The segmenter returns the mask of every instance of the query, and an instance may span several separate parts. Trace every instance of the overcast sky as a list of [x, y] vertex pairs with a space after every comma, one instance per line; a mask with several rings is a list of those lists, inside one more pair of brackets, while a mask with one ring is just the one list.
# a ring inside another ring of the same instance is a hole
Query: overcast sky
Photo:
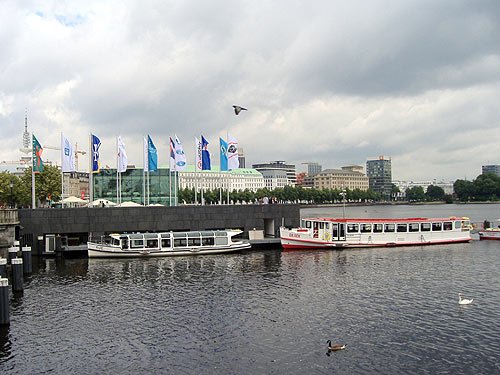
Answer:
[[[150, 134], [158, 149], [160, 165], [168, 165], [168, 137], [177, 134], [184, 146], [190, 165], [194, 158], [194, 137], [202, 134], [208, 139], [213, 162], [218, 163], [219, 136], [234, 135], [245, 152], [247, 164], [281, 160], [296, 164], [298, 170], [305, 170], [304, 162], [319, 162], [324, 169], [353, 164], [365, 165], [367, 159], [383, 155], [392, 159], [393, 179], [419, 181], [433, 179], [451, 181], [461, 178], [475, 179], [485, 164], [500, 164], [500, 0], [371, 0], [361, 1], [319, 0], [315, 1], [163, 0], [32, 1], [0, 0], [0, 160], [19, 160], [26, 107], [29, 131], [33, 131], [43, 146], [59, 146], [61, 132], [80, 148], [87, 151], [90, 131], [101, 138], [101, 163], [116, 167], [116, 136], [122, 135], [131, 164], [142, 166], [142, 137]], [[44, 158], [61, 163], [58, 151], [44, 149]], [[237, 117], [232, 110], [233, 103], [249, 108]], [[87, 155], [79, 159], [79, 170], [89, 169]]]

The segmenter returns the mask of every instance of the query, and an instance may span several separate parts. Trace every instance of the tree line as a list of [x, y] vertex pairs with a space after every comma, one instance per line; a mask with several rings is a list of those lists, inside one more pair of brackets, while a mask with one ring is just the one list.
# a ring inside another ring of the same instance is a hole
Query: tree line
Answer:
[[[236, 191], [229, 192], [229, 202], [234, 203], [244, 203], [275, 202], [280, 203], [297, 202], [305, 204], [320, 204], [350, 202], [360, 202], [365, 203], [378, 202], [383, 199], [381, 195], [371, 190], [363, 191], [359, 189], [321, 189], [288, 186], [271, 190], [264, 188], [254, 192], [250, 190]], [[422, 186], [407, 188], [405, 200], [409, 202], [440, 201], [451, 202], [455, 200], [464, 201], [495, 201], [500, 199], [500, 177], [493, 174], [481, 174], [474, 181], [462, 180], [456, 180], [454, 184], [454, 196], [447, 195], [441, 187], [430, 184], [425, 192]], [[4, 207], [31, 207], [31, 168], [27, 168], [21, 178], [9, 172], [0, 172], [0, 204]], [[61, 195], [61, 176], [60, 171], [56, 166], [46, 165], [44, 172], [35, 175], [36, 193], [37, 202], [43, 204], [60, 201]], [[221, 200], [226, 204], [228, 195], [226, 190], [215, 189], [204, 191], [203, 198], [206, 204], [217, 204]], [[196, 194], [194, 188], [179, 189], [178, 198], [179, 203], [194, 204], [195, 200], [201, 203], [201, 192]], [[392, 192], [395, 197], [400, 190], [393, 184]]]

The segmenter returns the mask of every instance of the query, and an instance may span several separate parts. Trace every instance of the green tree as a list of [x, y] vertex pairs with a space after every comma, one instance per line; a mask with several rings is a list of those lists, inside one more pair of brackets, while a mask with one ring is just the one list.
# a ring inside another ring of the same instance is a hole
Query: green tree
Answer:
[[474, 196], [474, 183], [470, 181], [460, 179], [455, 181], [454, 186], [454, 191], [457, 197], [460, 201], [467, 201], [471, 200]]
[[[44, 165], [44, 172], [35, 174], [35, 187], [36, 201], [43, 205], [47, 203], [47, 201], [59, 201], [61, 197], [61, 172], [56, 166]], [[31, 167], [26, 169], [24, 174], [21, 178], [21, 186], [19, 190], [19, 194], [20, 204], [27, 206], [31, 206], [31, 190], [32, 184]]]
[[438, 186], [433, 185], [429, 185], [427, 189], [426, 195], [428, 200], [431, 201], [443, 201], [445, 197], [445, 194], [444, 189]]
[[407, 200], [411, 202], [420, 201], [424, 201], [426, 197], [424, 190], [421, 186], [413, 186], [415, 187], [411, 187], [406, 190], [406, 196]]

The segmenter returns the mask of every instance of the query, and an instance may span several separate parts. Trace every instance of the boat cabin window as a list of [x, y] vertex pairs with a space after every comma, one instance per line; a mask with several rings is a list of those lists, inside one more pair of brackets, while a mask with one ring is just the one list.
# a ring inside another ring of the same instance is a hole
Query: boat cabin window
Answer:
[[142, 239], [131, 239], [130, 242], [130, 247], [133, 248], [140, 248], [144, 247], [144, 240]]
[[171, 242], [170, 238], [162, 238], [161, 241], [161, 247], [164, 248], [170, 248], [171, 246]]
[[324, 229], [324, 222], [320, 222], [318, 223], [319, 225], [319, 229]]
[[452, 222], [450, 221], [446, 222], [444, 222], [443, 225], [443, 230], [450, 230], [454, 229], [452, 227]]
[[421, 223], [421, 231], [423, 232], [430, 231], [431, 229], [431, 223], [425, 222], [426, 223]]
[[408, 228], [410, 233], [411, 232], [418, 232], [419, 230], [419, 223], [409, 223]]
[[441, 231], [442, 229], [442, 223], [440, 222], [433, 222], [432, 225], [432, 231]]
[[397, 232], [407, 232], [407, 224], [405, 223], [398, 223], [397, 226]]
[[[111, 238], [111, 245], [119, 246], [120, 244], [120, 240], [115, 238]], [[126, 239], [125, 240], [126, 242]]]
[[218, 245], [226, 245], [228, 244], [228, 240], [227, 235], [221, 236], [223, 235], [219, 235], [215, 237], [215, 244]]
[[311, 221], [306, 220], [304, 221], [303, 222], [303, 226], [306, 228], [311, 228]]
[[373, 232], [375, 233], [379, 233], [383, 232], [383, 224], [379, 223], [375, 224], [373, 224]]
[[158, 248], [158, 239], [147, 239], [146, 242], [146, 247], [149, 248]]
[[214, 245], [214, 237], [209, 237], [203, 236], [202, 239], [202, 244], [205, 246], [210, 246]]
[[188, 233], [188, 246], [201, 246], [201, 240], [200, 233], [198, 232], [191, 232], [193, 233]]
[[359, 225], [354, 223], [351, 223], [347, 224], [347, 232], [350, 233], [358, 233], [359, 231]]
[[360, 224], [360, 229], [361, 233], [371, 233], [371, 224]]
[[384, 227], [384, 232], [395, 232], [395, 224], [389, 223], [390, 224], [385, 224]]
[[455, 221], [454, 224], [455, 229], [461, 229], [462, 225], [462, 222], [460, 221]]

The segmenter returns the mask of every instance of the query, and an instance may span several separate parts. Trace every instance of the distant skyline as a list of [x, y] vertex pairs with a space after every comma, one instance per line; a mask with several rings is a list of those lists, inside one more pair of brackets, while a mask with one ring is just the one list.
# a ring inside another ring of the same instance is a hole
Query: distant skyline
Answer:
[[[291, 2], [283, 0], [263, 2], [215, 0], [206, 3], [192, 0], [159, 1], [14, 1], [0, 1], [0, 138], [2, 142], [0, 161], [19, 158], [26, 107], [28, 111], [28, 126], [43, 146], [58, 146], [61, 132], [86, 153], [91, 131], [102, 140], [101, 162], [116, 168], [116, 136], [122, 135], [131, 165], [142, 166], [142, 138], [150, 134], [157, 147], [159, 165], [168, 165], [169, 137], [178, 134], [191, 165], [194, 161], [194, 138], [204, 134], [216, 164], [218, 160], [218, 138], [233, 135], [244, 150], [247, 166], [281, 159], [296, 165], [298, 171], [307, 169], [303, 162], [318, 162], [325, 169], [355, 164], [366, 166], [366, 160], [381, 155], [391, 158], [393, 180], [438, 180], [475, 179], [481, 172], [481, 165], [500, 164], [499, 100], [500, 82], [500, 1], [492, 0], [473, 2], [464, 0], [340, 1]], [[44, 149], [44, 157], [60, 163], [58, 151]], [[80, 167], [89, 165], [88, 155], [78, 157]], [[233, 105], [248, 109], [235, 116]]]

